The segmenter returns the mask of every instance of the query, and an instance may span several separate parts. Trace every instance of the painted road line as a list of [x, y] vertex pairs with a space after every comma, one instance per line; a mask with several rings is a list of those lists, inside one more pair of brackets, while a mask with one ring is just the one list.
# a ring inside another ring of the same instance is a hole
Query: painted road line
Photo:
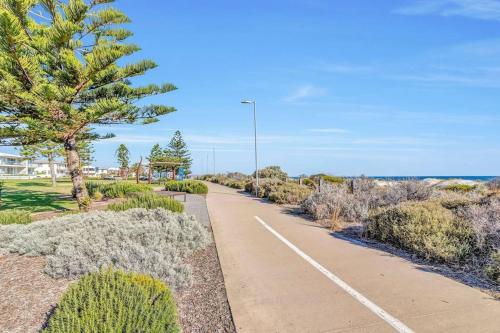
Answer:
[[306, 254], [276, 231], [260, 218], [257, 216], [253, 217], [269, 231], [280, 240], [310, 264], [317, 269], [333, 282], [374, 313], [390, 325], [397, 331], [403, 333], [414, 333], [414, 331], [412, 330], [403, 323], [391, 315], [357, 291], [351, 287], [345, 282], [334, 274], [328, 270]]

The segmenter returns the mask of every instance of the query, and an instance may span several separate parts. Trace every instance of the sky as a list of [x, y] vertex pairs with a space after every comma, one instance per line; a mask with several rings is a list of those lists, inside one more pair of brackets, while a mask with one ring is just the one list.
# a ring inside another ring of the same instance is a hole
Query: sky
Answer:
[[271, 1], [197, 0], [119, 0], [114, 4], [133, 19], [128, 28], [135, 32], [131, 40], [141, 46], [142, 51], [127, 60], [153, 59], [159, 66], [133, 84], [172, 83], [179, 87], [177, 91], [143, 101], [174, 106], [179, 111], [165, 116], [156, 124], [99, 128], [100, 133], [113, 132], [117, 137], [95, 144], [95, 165], [102, 167], [116, 166], [114, 153], [120, 142], [128, 145], [133, 161], [147, 156], [155, 142], [165, 147], [176, 129], [181, 131], [192, 153], [194, 174], [236, 171], [250, 173], [254, 168], [252, 106], [239, 103], [243, 99], [257, 100], [259, 166], [279, 165], [291, 175], [325, 173], [348, 176], [500, 175], [500, 0], [389, 0], [377, 1], [355, 0], [275, 0]]

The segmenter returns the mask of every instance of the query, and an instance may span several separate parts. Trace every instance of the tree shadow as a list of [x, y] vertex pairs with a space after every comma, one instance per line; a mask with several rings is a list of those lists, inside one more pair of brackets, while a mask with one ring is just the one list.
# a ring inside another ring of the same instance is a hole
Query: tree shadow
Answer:
[[23, 190], [9, 190], [2, 193], [0, 210], [15, 209], [26, 209], [35, 212], [50, 210], [69, 210], [64, 204], [67, 203], [71, 203], [72, 201], [69, 197], [57, 192], [47, 192]]

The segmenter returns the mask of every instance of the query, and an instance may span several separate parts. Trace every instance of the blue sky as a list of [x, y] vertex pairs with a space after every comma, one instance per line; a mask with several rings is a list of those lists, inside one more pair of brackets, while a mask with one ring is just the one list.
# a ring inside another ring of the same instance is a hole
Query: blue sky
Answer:
[[122, 0], [115, 4], [134, 20], [129, 28], [136, 33], [132, 39], [142, 47], [139, 57], [154, 59], [160, 65], [136, 83], [172, 82], [179, 90], [147, 101], [175, 106], [179, 111], [164, 117], [159, 123], [146, 126], [122, 126], [112, 129], [117, 138], [96, 143], [95, 164], [99, 166], [115, 166], [114, 152], [120, 143], [126, 143], [134, 160], [147, 155], [153, 143], [166, 145], [176, 128], [181, 130], [192, 151], [194, 173], [213, 171], [212, 148], [216, 151], [216, 171], [251, 171], [253, 167], [253, 131], [251, 106], [239, 104], [243, 97], [257, 100], [260, 165], [280, 165], [291, 174], [324, 172], [341, 175], [500, 175], [500, 0], [397, 0], [377, 1], [355, 0], [196, 1]]

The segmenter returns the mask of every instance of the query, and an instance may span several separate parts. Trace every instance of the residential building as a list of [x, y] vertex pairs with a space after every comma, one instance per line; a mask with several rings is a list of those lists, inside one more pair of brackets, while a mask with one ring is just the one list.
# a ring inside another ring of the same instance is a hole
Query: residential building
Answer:
[[0, 178], [30, 178], [35, 176], [34, 170], [35, 168], [31, 160], [25, 157], [19, 155], [3, 153], [0, 152]]
[[86, 176], [96, 176], [99, 169], [94, 166], [83, 166], [82, 169], [82, 173]]
[[[45, 160], [38, 160], [40, 161], [35, 161], [33, 162], [34, 168], [34, 173], [39, 177], [51, 177], [49, 162]], [[54, 170], [56, 174], [56, 177], [65, 177], [69, 175], [69, 173], [65, 162], [63, 161], [54, 161]]]

